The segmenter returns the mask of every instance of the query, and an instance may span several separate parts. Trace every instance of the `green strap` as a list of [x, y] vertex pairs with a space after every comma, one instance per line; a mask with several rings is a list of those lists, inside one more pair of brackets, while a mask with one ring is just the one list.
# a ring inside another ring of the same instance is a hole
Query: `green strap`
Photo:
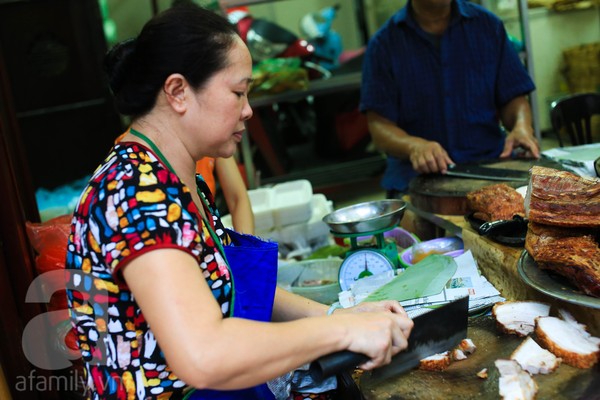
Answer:
[[[233, 313], [235, 301], [235, 285], [233, 275], [222, 244], [221, 241], [212, 227], [212, 223], [200, 213], [201, 218], [204, 224], [206, 225], [210, 235], [217, 247], [219, 252], [223, 258], [230, 272], [230, 276], [232, 287], [232, 297], [229, 312], [229, 316], [233, 316]], [[172, 173], [176, 174], [174, 169], [160, 150], [150, 138], [138, 131], [131, 128], [129, 129], [131, 134], [145, 141]], [[208, 216], [211, 214], [207, 201], [203, 192], [197, 186], [197, 191], [198, 195], [201, 200]]]
[[[131, 134], [145, 141], [161, 160], [168, 168], [172, 172], [176, 174], [175, 170], [168, 161], [168, 160], [161, 151], [150, 138], [138, 131], [130, 127]], [[210, 235], [213, 240], [217, 246], [219, 251], [227, 264], [229, 266], [222, 243], [216, 234], [216, 233], [212, 227], [212, 223], [203, 216], [201, 215], [203, 221], [207, 227]], [[197, 192], [200, 198], [207, 213], [207, 215], [210, 214], [208, 203], [203, 192], [197, 187]]]
[[130, 128], [130, 130], [131, 134], [145, 141], [151, 148], [159, 157], [164, 164], [168, 167], [171, 172], [175, 173], [174, 169], [168, 161], [168, 160], [160, 150], [151, 139], [150, 139], [145, 135], [140, 132], [137, 131], [132, 128]]

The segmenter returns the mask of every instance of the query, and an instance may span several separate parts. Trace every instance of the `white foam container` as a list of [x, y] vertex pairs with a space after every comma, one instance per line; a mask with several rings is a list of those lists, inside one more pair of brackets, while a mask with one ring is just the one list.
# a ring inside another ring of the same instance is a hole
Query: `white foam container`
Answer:
[[273, 209], [274, 205], [273, 198], [274, 193], [272, 189], [266, 188], [259, 188], [259, 189], [248, 190], [248, 194], [254, 216], [255, 224], [255, 230], [258, 232], [269, 232], [275, 227]]
[[275, 226], [279, 228], [284, 226], [308, 221], [312, 215], [311, 200], [313, 194], [312, 190], [312, 186], [308, 180], [296, 180], [275, 185], [273, 188], [273, 217]]

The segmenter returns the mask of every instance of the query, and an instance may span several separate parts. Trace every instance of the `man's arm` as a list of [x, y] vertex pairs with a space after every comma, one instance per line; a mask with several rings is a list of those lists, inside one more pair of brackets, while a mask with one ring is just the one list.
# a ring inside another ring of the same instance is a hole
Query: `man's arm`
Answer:
[[374, 112], [367, 112], [368, 126], [375, 145], [378, 149], [386, 154], [402, 159], [409, 160], [414, 170], [419, 173], [446, 173], [449, 164], [454, 163], [444, 148], [437, 142], [410, 135], [391, 121]]
[[526, 96], [519, 96], [507, 103], [501, 110], [500, 116], [503, 124], [509, 133], [506, 139], [504, 149], [500, 156], [502, 158], [506, 158], [510, 157], [513, 151], [518, 148], [522, 148], [526, 151], [522, 156], [527, 157], [540, 158], [539, 146], [533, 130], [532, 123], [531, 109]]

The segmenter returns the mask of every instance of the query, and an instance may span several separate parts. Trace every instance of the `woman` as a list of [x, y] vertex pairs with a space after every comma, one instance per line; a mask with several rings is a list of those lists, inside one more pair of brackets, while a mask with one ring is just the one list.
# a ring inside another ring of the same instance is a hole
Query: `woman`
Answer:
[[189, 389], [196, 398], [274, 398], [264, 383], [326, 354], [345, 349], [365, 354], [371, 359], [361, 367], [368, 370], [388, 363], [393, 355], [405, 348], [413, 324], [397, 301], [367, 304], [352, 310], [338, 310], [330, 316], [326, 306], [276, 288], [276, 244], [225, 230], [194, 176], [196, 161], [204, 157], [231, 157], [242, 137], [245, 121], [252, 115], [247, 96], [251, 79], [251, 57], [235, 29], [224, 18], [194, 5], [172, 7], [149, 21], [137, 38], [116, 46], [107, 56], [106, 67], [119, 112], [132, 116], [131, 128], [95, 172], [74, 213], [67, 258], [69, 304], [86, 367], [88, 396], [95, 399], [156, 398], [182, 398]]

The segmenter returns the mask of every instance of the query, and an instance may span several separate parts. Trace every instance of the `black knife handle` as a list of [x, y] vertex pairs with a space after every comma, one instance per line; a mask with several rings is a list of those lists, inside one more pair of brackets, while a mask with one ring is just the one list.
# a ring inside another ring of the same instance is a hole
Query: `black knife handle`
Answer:
[[338, 373], [352, 369], [368, 361], [370, 358], [366, 355], [345, 350], [337, 352], [321, 357], [312, 363], [311, 368], [311, 373], [314, 379], [319, 380], [332, 376], [337, 375]]

